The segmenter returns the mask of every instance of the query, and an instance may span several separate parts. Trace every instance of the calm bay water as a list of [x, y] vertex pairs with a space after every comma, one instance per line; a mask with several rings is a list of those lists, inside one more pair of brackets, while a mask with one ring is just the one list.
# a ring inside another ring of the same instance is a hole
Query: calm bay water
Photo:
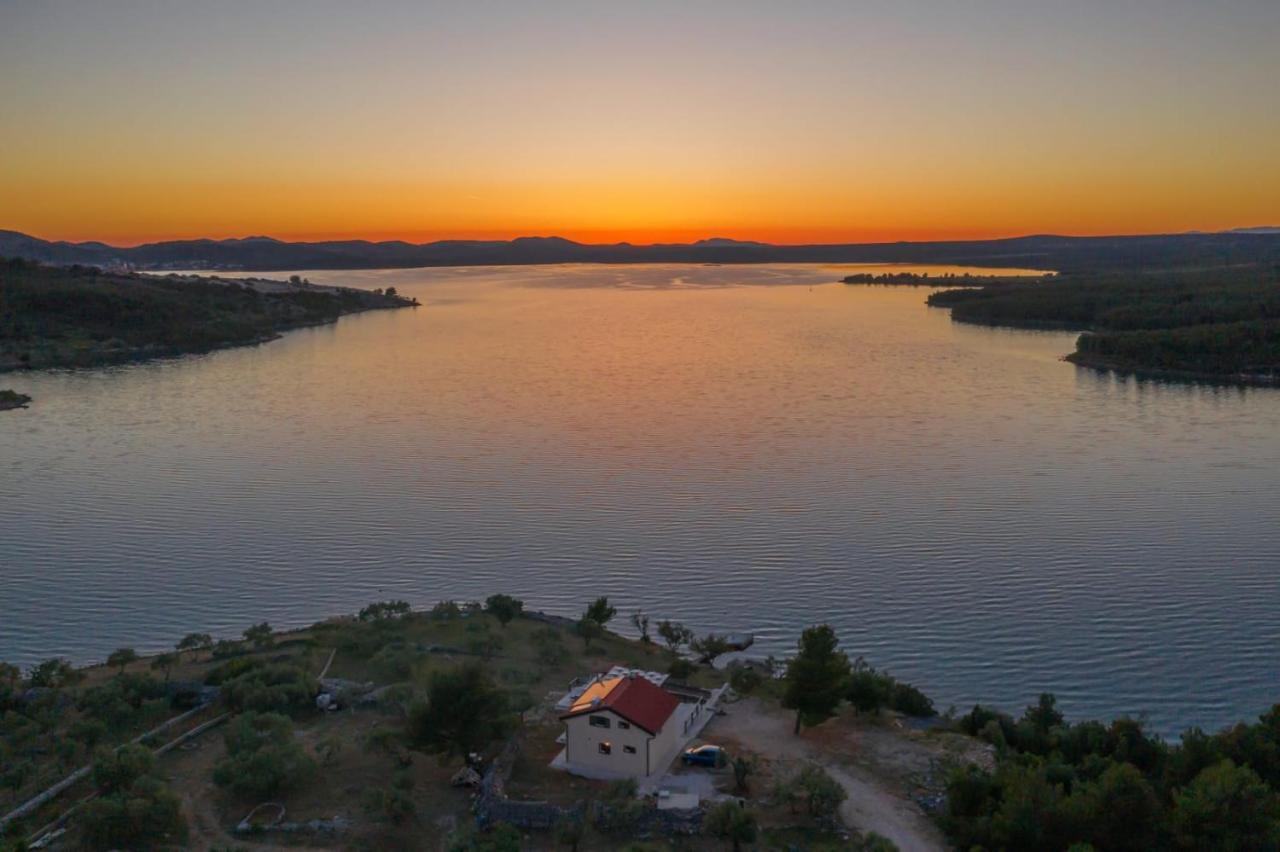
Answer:
[[305, 273], [315, 282], [397, 288], [424, 301], [423, 308], [356, 315], [258, 347], [110, 369], [7, 376], [0, 383], [36, 397], [32, 409], [0, 415], [0, 658], [25, 663], [57, 654], [90, 661], [123, 644], [156, 651], [191, 629], [232, 636], [256, 620], [292, 627], [394, 596], [421, 606], [508, 591], [545, 610], [574, 615], [597, 595], [701, 629], [755, 631], [761, 652], [787, 653], [801, 627], [824, 619], [836, 626], [847, 649], [926, 689], [942, 706], [983, 701], [1016, 710], [1046, 689], [1075, 717], [1146, 713], [1162, 733], [1249, 718], [1280, 699], [1280, 392], [1133, 382], [1062, 364], [1074, 335], [967, 328], [922, 304], [927, 290], [840, 286], [840, 267], [562, 266]]

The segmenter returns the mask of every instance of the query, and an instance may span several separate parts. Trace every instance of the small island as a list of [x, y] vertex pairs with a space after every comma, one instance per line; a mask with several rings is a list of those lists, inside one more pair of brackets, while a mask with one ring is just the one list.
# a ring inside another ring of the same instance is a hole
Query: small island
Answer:
[[27, 407], [31, 401], [31, 397], [27, 395], [19, 393], [10, 389], [4, 389], [0, 391], [0, 411], [10, 410]]
[[341, 316], [362, 311], [418, 306], [417, 300], [398, 295], [393, 287], [375, 291], [317, 285], [297, 276], [284, 280], [106, 272], [96, 267], [43, 265], [23, 259], [0, 259], [0, 371], [95, 366], [185, 354], [269, 341], [290, 329], [335, 322]]
[[996, 283], [1016, 283], [1039, 282], [1045, 279], [1041, 276], [1013, 275], [975, 275], [971, 273], [947, 273], [931, 276], [929, 272], [919, 273], [905, 272], [867, 273], [856, 273], [844, 277], [841, 282], [848, 285], [860, 285], [946, 287], [954, 286], [959, 282], [966, 286], [975, 283], [989, 284]]

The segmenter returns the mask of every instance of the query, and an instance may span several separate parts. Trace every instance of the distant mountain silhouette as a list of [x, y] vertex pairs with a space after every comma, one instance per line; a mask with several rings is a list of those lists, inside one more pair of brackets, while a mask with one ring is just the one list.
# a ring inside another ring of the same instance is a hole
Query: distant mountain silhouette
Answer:
[[1077, 237], [1038, 235], [994, 240], [795, 245], [777, 245], [715, 237], [688, 244], [585, 244], [554, 236], [523, 237], [508, 241], [446, 240], [417, 244], [400, 241], [364, 241], [285, 242], [266, 236], [219, 240], [202, 239], [159, 242], [132, 247], [113, 247], [100, 242], [47, 241], [12, 231], [0, 231], [0, 256], [21, 257], [49, 263], [131, 267], [147, 270], [184, 269], [249, 270], [348, 269], [464, 265], [538, 264], [576, 262], [621, 263], [685, 262], [700, 263], [820, 262], [825, 263], [941, 263], [991, 267], [1014, 266], [1063, 270], [1184, 263], [1211, 264], [1280, 261], [1280, 229], [1258, 228], [1219, 233], [1142, 236]]

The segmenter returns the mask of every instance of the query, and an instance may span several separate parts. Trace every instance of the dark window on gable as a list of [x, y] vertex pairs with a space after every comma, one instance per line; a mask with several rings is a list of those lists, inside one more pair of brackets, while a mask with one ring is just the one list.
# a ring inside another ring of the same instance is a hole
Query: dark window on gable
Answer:
[[628, 754], [636, 754], [636, 748], [632, 746], [624, 746], [624, 752]]
[[607, 742], [600, 742], [598, 745], [598, 750], [600, 754], [608, 755], [611, 754], [612, 749], [611, 747], [611, 743]]
[[632, 726], [628, 722], [619, 720], [618, 727], [621, 729], [628, 729]]
[[609, 718], [601, 715], [593, 715], [589, 717], [589, 723], [591, 727], [609, 728], [611, 723]]

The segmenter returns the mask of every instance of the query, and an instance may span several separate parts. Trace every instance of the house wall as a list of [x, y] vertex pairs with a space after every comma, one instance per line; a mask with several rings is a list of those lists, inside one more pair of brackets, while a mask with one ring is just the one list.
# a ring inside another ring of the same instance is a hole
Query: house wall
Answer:
[[[605, 709], [598, 713], [584, 714], [566, 720], [566, 764], [616, 774], [621, 776], [642, 777], [647, 774], [646, 757], [649, 735], [637, 726], [620, 727], [620, 723], [630, 725], [612, 711]], [[593, 715], [609, 719], [609, 728], [591, 726], [590, 720]], [[600, 754], [599, 746], [603, 741], [611, 745], [611, 754]], [[665, 736], [670, 736], [668, 724], [661, 733]], [[628, 745], [636, 750], [633, 755], [626, 752]], [[657, 758], [656, 744], [652, 751]]]

